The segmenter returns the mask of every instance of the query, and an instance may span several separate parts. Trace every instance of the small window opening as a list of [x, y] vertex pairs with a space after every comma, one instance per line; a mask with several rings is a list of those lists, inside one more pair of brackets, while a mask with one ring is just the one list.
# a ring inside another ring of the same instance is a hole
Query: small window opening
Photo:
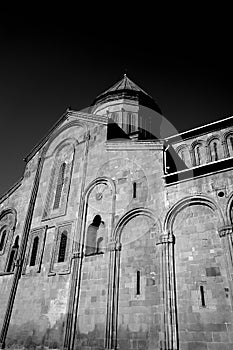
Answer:
[[140, 295], [140, 271], [137, 271], [137, 275], [136, 288], [136, 294], [139, 295]]
[[128, 131], [127, 129], [128, 133], [131, 133], [132, 131], [132, 114], [130, 113], [128, 113], [128, 117], [127, 120], [128, 118], [127, 122], [128, 126]]
[[133, 182], [133, 198], [136, 198], [137, 194], [137, 183], [135, 182]]
[[7, 272], [11, 272], [13, 271], [14, 263], [15, 250], [12, 250], [10, 256], [7, 268]]
[[5, 229], [2, 233], [0, 243], [0, 251], [2, 251], [4, 247], [5, 240], [7, 231]]
[[200, 148], [198, 146], [196, 149], [197, 161], [196, 159], [197, 165], [198, 165], [202, 164], [201, 163]]
[[221, 192], [218, 192], [218, 196], [220, 197], [224, 197], [225, 193], [223, 191], [219, 191]]
[[60, 245], [59, 247], [58, 260], [58, 264], [59, 262], [63, 262], [65, 261], [65, 257], [67, 242], [67, 231], [63, 231], [61, 235]]
[[218, 159], [217, 144], [216, 142], [213, 143], [214, 155], [214, 160], [217, 161]]
[[19, 240], [19, 236], [16, 236], [14, 243], [11, 249], [10, 257], [8, 263], [6, 271], [9, 272], [13, 272], [14, 268], [14, 263], [17, 257], [17, 254], [19, 246], [18, 242]]
[[99, 214], [97, 214], [93, 219], [92, 223], [89, 226], [87, 230], [86, 246], [85, 253], [86, 256], [91, 255], [98, 253], [98, 248], [99, 250], [98, 244], [102, 243], [101, 242], [100, 240], [98, 243], [97, 238], [97, 232], [101, 224], [104, 224], [104, 222]]
[[233, 150], [233, 137], [230, 137], [230, 141], [232, 150]]
[[33, 244], [31, 255], [30, 264], [30, 266], [35, 266], [36, 262], [37, 253], [39, 241], [39, 237], [37, 235], [34, 239]]
[[205, 296], [204, 288], [201, 284], [200, 288], [201, 300], [201, 305], [202, 307], [206, 307]]

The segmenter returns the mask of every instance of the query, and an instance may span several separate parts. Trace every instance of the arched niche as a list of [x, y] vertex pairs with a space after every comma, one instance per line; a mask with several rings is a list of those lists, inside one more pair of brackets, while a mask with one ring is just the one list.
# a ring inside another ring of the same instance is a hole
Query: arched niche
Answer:
[[[107, 348], [117, 348], [121, 349], [130, 348], [130, 344], [134, 341], [149, 344], [150, 348], [155, 348], [159, 347], [159, 333], [161, 330], [161, 308], [162, 298], [160, 292], [160, 266], [159, 251], [156, 246], [160, 231], [160, 227], [159, 223], [155, 218], [155, 213], [149, 209], [143, 208], [138, 208], [130, 211], [123, 216], [118, 222], [114, 230], [112, 238], [112, 245], [110, 248], [110, 261], [108, 301], [107, 306], [106, 343]], [[153, 319], [152, 313], [156, 313], [158, 317], [157, 320]], [[137, 313], [137, 320], [134, 318]]]
[[[178, 315], [178, 321], [179, 329], [185, 328], [187, 332], [194, 332], [192, 334], [198, 337], [198, 332], [202, 332], [204, 328], [204, 319], [208, 324], [208, 332], [210, 339], [213, 329], [213, 324], [218, 323], [225, 323], [219, 320], [219, 313], [225, 309], [224, 317], [232, 317], [231, 312], [231, 298], [226, 298], [224, 291], [230, 288], [228, 269], [226, 262], [225, 247], [219, 235], [218, 229], [223, 226], [225, 222], [224, 217], [220, 209], [214, 201], [208, 197], [198, 196], [193, 197], [187, 197], [176, 204], [171, 208], [166, 217], [164, 228], [171, 235], [175, 237], [174, 254], [174, 265], [175, 285]], [[181, 331], [179, 335], [179, 342], [186, 341]], [[225, 328], [225, 336], [228, 330]]]
[[105, 339], [106, 310], [108, 291], [108, 266], [109, 256], [107, 248], [112, 233], [115, 214], [115, 201], [116, 193], [115, 184], [112, 179], [105, 177], [99, 177], [91, 182], [84, 191], [84, 200], [82, 210], [80, 214], [81, 226], [81, 231], [77, 230], [77, 236], [74, 243], [75, 250], [78, 251], [81, 258], [79, 261], [80, 276], [79, 295], [79, 307], [77, 315], [74, 344], [75, 347], [83, 347], [87, 341], [91, 347], [95, 347], [97, 337], [98, 339], [98, 349], [104, 349]]
[[207, 144], [209, 156], [209, 161], [212, 162], [217, 161], [225, 157], [224, 156], [223, 146], [219, 136], [217, 135], [215, 135], [213, 136], [207, 140]]
[[201, 140], [197, 140], [191, 145], [193, 161], [193, 166], [198, 166], [206, 163], [207, 161], [206, 147], [203, 141]]
[[233, 155], [233, 132], [231, 129], [231, 131], [224, 135], [224, 139], [226, 147], [227, 155], [228, 157], [232, 157]]

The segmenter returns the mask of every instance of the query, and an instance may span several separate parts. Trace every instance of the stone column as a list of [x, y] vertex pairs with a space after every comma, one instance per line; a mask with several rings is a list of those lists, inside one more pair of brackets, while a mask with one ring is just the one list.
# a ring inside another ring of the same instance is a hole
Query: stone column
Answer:
[[81, 276], [84, 253], [85, 231], [85, 224], [86, 204], [84, 195], [85, 193], [85, 185], [87, 169], [88, 162], [89, 142], [90, 138], [90, 134], [88, 131], [84, 136], [85, 147], [84, 152], [84, 157], [82, 177], [81, 188], [80, 201], [78, 213], [78, 225], [75, 237], [73, 243], [73, 254], [72, 258], [73, 262], [71, 269], [70, 288], [68, 300], [68, 308], [67, 312], [65, 328], [64, 333], [64, 337], [63, 350], [72, 350], [74, 347], [76, 326], [78, 314], [79, 299], [80, 295]]
[[75, 335], [77, 316], [78, 303], [79, 303], [80, 290], [79, 285], [80, 285], [82, 268], [83, 258], [84, 256], [82, 251], [78, 252], [74, 252], [73, 255], [73, 267], [72, 272], [73, 274], [71, 282], [69, 300], [68, 307], [68, 311], [67, 315], [65, 332], [63, 349], [73, 349], [75, 339]]
[[120, 259], [121, 243], [114, 241], [110, 241], [107, 248], [110, 254], [109, 257], [109, 268], [108, 285], [107, 308], [106, 324], [105, 345], [105, 349], [117, 349], [117, 328], [118, 308], [119, 286]]
[[162, 286], [163, 308], [163, 323], [162, 327], [163, 339], [161, 339], [161, 343], [160, 348], [164, 350], [178, 350], [178, 331], [177, 310], [176, 295], [175, 274], [174, 251], [174, 247], [175, 239], [173, 233], [166, 233], [161, 235], [159, 241], [156, 245], [160, 245], [161, 257], [161, 272]]

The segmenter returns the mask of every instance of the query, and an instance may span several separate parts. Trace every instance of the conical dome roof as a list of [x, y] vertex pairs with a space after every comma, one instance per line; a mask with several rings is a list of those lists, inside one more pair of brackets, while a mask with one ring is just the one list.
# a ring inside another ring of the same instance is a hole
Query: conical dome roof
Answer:
[[131, 80], [130, 80], [125, 73], [124, 76], [121, 80], [116, 83], [111, 87], [96, 97], [91, 105], [96, 107], [104, 103], [120, 99], [128, 99], [137, 100], [139, 104], [152, 109], [160, 113], [162, 112], [159, 107], [152, 97]]

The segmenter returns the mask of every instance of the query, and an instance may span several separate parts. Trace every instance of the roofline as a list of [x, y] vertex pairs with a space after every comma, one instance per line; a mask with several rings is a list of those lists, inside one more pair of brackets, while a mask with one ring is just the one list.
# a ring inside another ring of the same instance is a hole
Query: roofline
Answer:
[[48, 139], [49, 137], [58, 125], [60, 125], [63, 120], [68, 116], [69, 108], [67, 108], [65, 112], [62, 115], [49, 130], [47, 134], [43, 137], [40, 140], [32, 149], [25, 157], [23, 160], [26, 162], [28, 162], [32, 157], [41, 147]]
[[[215, 121], [211, 123], [200, 126], [183, 132], [167, 137], [166, 140], [173, 141], [177, 141], [177, 138], [179, 141], [179, 138], [184, 139], [191, 138], [196, 135], [200, 135], [201, 133], [205, 133], [205, 129], [207, 131], [213, 130], [212, 126], [217, 126], [217, 124], [229, 124], [226, 122], [229, 122], [232, 118], [233, 120], [233, 116], [231, 116], [229, 117]], [[198, 132], [199, 130], [200, 132]]]
[[[91, 122], [92, 121], [96, 122], [98, 121], [102, 124], [107, 124], [108, 117], [104, 116], [94, 115], [90, 113], [86, 113], [81, 111], [76, 111], [69, 108], [67, 108], [67, 109], [54, 125], [50, 128], [48, 133], [40, 140], [26, 156], [24, 159], [25, 162], [28, 162], [39, 150], [48, 140], [51, 135], [58, 126], [67, 118], [71, 116], [78, 117], [76, 116], [83, 117], [87, 120]], [[90, 118], [90, 116], [94, 117], [96, 118]]]
[[4, 193], [0, 196], [0, 203], [5, 202], [3, 201], [7, 199], [7, 197], [8, 197], [15, 191], [18, 189], [18, 186], [19, 188], [22, 182], [23, 178], [22, 176], [18, 181], [11, 186], [10, 189], [9, 189]]

